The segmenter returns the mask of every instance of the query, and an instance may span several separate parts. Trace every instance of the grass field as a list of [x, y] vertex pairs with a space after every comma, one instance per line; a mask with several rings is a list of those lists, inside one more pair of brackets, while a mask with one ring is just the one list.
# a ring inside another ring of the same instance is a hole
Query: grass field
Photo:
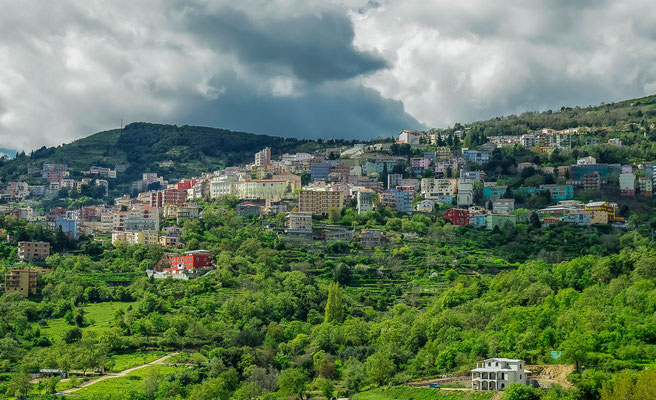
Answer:
[[[84, 307], [86, 326], [81, 329], [84, 331], [102, 331], [109, 328], [115, 312], [120, 309], [126, 309], [133, 303], [111, 302], [105, 303], [95, 303]], [[50, 319], [47, 327], [40, 327], [41, 334], [48, 337], [54, 341], [61, 340], [64, 334], [74, 326], [68, 324], [64, 318]]]
[[419, 388], [403, 386], [396, 386], [392, 387], [384, 387], [365, 392], [359, 393], [352, 397], [352, 400], [487, 400], [491, 399], [495, 392], [450, 391], [444, 391], [437, 389]]
[[146, 351], [142, 352], [138, 352], [123, 354], [117, 354], [112, 356], [115, 365], [111, 368], [111, 372], [118, 372], [137, 366], [151, 362], [160, 358], [169, 353], [160, 351]]
[[140, 369], [128, 374], [124, 377], [113, 378], [104, 380], [90, 386], [78, 390], [75, 394], [81, 399], [93, 399], [100, 395], [125, 395], [134, 391], [143, 391], [144, 385], [144, 379], [152, 371], [156, 371], [160, 373], [164, 379], [169, 374], [181, 369], [182, 368], [162, 365], [155, 365]]

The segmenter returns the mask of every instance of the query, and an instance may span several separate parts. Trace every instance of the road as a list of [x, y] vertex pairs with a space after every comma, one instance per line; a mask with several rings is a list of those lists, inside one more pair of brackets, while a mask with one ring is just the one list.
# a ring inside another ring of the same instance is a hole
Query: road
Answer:
[[109, 379], [115, 378], [122, 377], [136, 370], [150, 366], [154, 365], [161, 364], [168, 359], [175, 356], [180, 353], [175, 352], [167, 355], [151, 362], [127, 369], [120, 372], [116, 373], [107, 374], [92, 380], [86, 382], [79, 386], [66, 390], [62, 392], [65, 396], [73, 393], [85, 387], [87, 387], [104, 380]]

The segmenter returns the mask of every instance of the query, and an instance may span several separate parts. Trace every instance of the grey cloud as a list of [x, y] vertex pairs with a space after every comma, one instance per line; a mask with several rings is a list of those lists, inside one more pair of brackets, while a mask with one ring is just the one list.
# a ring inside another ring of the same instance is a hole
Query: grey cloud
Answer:
[[226, 8], [212, 14], [203, 9], [190, 15], [187, 22], [190, 30], [219, 50], [235, 52], [243, 62], [289, 68], [295, 77], [314, 83], [330, 80], [341, 80], [350, 78], [386, 67], [386, 62], [372, 53], [358, 51], [353, 46], [354, 35], [352, 22], [345, 14], [331, 10], [325, 10], [317, 15], [313, 14], [265, 19], [250, 16], [239, 10]]
[[353, 81], [348, 81], [314, 86], [301, 97], [292, 97], [284, 98], [260, 95], [252, 90], [247, 83], [234, 76], [217, 77], [213, 84], [225, 87], [225, 94], [217, 99], [191, 111], [185, 118], [205, 125], [220, 126], [235, 130], [239, 129], [261, 133], [302, 138], [334, 138], [357, 139], [393, 135], [402, 129], [409, 128], [420, 129], [425, 127], [404, 111], [402, 102], [383, 99], [377, 91], [365, 88]]

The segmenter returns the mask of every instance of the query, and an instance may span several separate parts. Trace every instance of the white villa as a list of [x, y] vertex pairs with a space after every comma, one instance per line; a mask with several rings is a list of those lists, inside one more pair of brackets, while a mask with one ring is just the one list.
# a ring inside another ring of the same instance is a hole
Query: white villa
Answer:
[[523, 360], [516, 359], [496, 358], [491, 358], [477, 363], [476, 368], [472, 370], [472, 390], [502, 390], [512, 383], [519, 383], [525, 385], [527, 384], [527, 375], [532, 372], [524, 369], [525, 364]]

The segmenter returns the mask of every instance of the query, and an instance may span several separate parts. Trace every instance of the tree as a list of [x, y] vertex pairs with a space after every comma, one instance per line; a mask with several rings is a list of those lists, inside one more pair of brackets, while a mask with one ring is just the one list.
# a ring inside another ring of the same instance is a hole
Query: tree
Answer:
[[381, 352], [377, 352], [367, 358], [364, 367], [366, 372], [367, 380], [371, 383], [381, 385], [391, 378], [395, 368], [393, 361]]
[[71, 344], [71, 343], [79, 341], [82, 337], [82, 332], [79, 327], [76, 326], [71, 329], [67, 331], [63, 338], [66, 343]]
[[529, 220], [532, 227], [538, 229], [541, 227], [541, 222], [537, 213], [533, 212], [530, 216]]
[[332, 282], [329, 287], [328, 297], [325, 309], [325, 316], [324, 321], [325, 323], [336, 322], [340, 322], [342, 318], [342, 301], [338, 282]]
[[540, 400], [540, 392], [532, 387], [518, 383], [511, 383], [504, 391], [503, 400]]
[[309, 382], [309, 378], [305, 370], [298, 368], [291, 368], [282, 371], [279, 378], [279, 382], [280, 393], [287, 396], [298, 396], [299, 399], [302, 400], [308, 384]]
[[155, 395], [159, 388], [160, 383], [162, 380], [162, 376], [158, 369], [154, 368], [149, 368], [144, 379], [144, 389], [147, 395], [150, 399], [154, 399]]
[[13, 377], [8, 384], [6, 394], [20, 400], [26, 398], [30, 391], [32, 387], [31, 378], [29, 374], [25, 373], [21, 373]]

